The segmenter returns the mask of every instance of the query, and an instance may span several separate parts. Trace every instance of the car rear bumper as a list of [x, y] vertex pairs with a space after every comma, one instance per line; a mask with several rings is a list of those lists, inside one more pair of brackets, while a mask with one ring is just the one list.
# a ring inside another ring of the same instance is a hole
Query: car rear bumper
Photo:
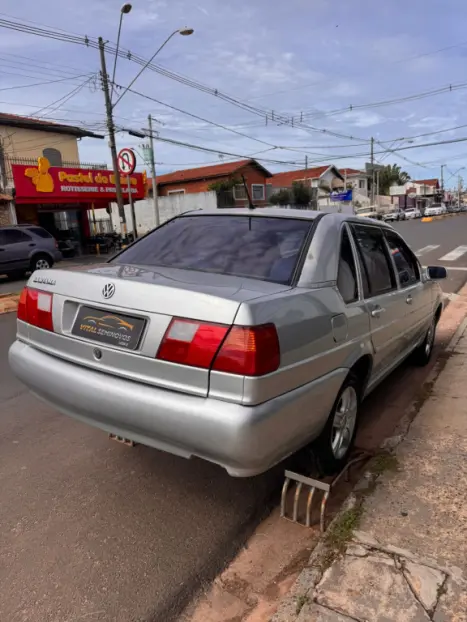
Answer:
[[9, 358], [13, 371], [36, 395], [66, 414], [111, 433], [187, 458], [196, 456], [221, 465], [233, 476], [242, 477], [255, 475], [266, 470], [317, 436], [323, 428], [338, 391], [349, 370], [339, 369], [308, 384], [267, 402], [251, 407], [215, 399], [184, 394], [139, 383], [106, 374], [67, 362], [38, 350], [18, 340], [10, 347]]

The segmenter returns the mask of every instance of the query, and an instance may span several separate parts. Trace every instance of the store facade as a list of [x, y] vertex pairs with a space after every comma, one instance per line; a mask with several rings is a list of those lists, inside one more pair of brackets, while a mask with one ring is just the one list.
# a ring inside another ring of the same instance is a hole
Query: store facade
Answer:
[[[80, 252], [84, 252], [86, 241], [96, 233], [94, 226], [93, 213], [98, 208], [110, 208], [110, 203], [116, 201], [115, 177], [113, 171], [103, 169], [56, 166], [52, 166], [46, 157], [40, 156], [35, 166], [24, 164], [11, 164], [14, 187], [14, 196], [17, 224], [36, 224], [43, 227], [58, 239], [66, 235], [72, 238]], [[124, 203], [128, 203], [130, 194], [134, 201], [144, 199], [146, 195], [146, 175], [142, 173], [133, 173], [128, 181], [128, 176], [120, 175]]]

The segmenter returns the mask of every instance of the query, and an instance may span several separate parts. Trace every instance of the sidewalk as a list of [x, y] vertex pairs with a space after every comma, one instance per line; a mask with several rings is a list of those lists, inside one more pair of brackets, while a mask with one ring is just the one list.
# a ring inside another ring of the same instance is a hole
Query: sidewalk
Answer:
[[393, 451], [377, 462], [359, 483], [345, 510], [331, 524], [326, 535], [314, 551], [308, 566], [300, 575], [289, 598], [282, 603], [272, 620], [278, 622], [455, 622], [467, 622], [467, 323], [464, 322], [453, 341], [451, 353], [446, 353], [445, 365], [413, 422], [403, 434], [392, 438]]

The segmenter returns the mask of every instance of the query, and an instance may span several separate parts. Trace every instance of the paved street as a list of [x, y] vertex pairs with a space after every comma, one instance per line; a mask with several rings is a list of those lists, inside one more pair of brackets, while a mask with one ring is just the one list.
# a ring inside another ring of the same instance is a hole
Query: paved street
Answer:
[[210, 579], [225, 560], [230, 558], [252, 524], [265, 509], [278, 472], [248, 480], [233, 480], [221, 469], [199, 461], [187, 461], [141, 446], [131, 449], [109, 441], [105, 434], [59, 414], [30, 395], [11, 373], [7, 361], [7, 350], [14, 337], [15, 316], [10, 314], [0, 316], [0, 486], [3, 501], [0, 505], [0, 549], [2, 553], [0, 584], [9, 586], [2, 593], [0, 618], [9, 622], [37, 621], [46, 622], [110, 621], [123, 622], [138, 620], [169, 621], [174, 607], [179, 608], [199, 583]]
[[448, 270], [448, 278], [443, 284], [443, 290], [447, 293], [456, 293], [467, 279], [467, 213], [460, 213], [444, 219], [425, 223], [420, 220], [404, 221], [393, 223], [394, 228], [399, 231], [417, 254], [423, 266], [432, 265], [444, 265]]

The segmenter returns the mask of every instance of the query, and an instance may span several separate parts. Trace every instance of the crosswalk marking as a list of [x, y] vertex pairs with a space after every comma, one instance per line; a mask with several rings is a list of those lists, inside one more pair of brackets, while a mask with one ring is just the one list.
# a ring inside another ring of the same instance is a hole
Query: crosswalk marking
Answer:
[[454, 261], [458, 259], [467, 252], [467, 246], [458, 246], [458, 247], [454, 249], [442, 257], [441, 256], [440, 261]]
[[419, 257], [423, 255], [433, 251], [437, 249], [441, 245], [428, 245], [416, 251], [416, 255]]

